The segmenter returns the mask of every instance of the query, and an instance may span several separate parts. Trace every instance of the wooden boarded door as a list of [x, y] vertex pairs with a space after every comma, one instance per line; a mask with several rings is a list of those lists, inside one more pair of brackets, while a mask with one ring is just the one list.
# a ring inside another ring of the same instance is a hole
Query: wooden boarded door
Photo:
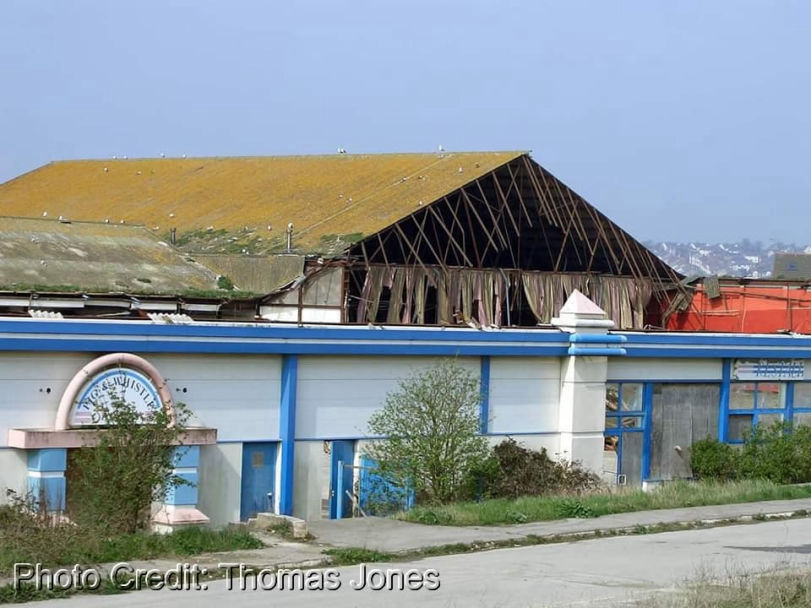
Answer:
[[652, 433], [650, 463], [650, 479], [657, 480], [686, 479], [693, 477], [690, 465], [690, 447], [694, 442], [707, 437], [717, 438], [720, 400], [720, 384], [695, 384], [673, 383], [671, 384], [655, 384], [653, 388], [652, 411]]

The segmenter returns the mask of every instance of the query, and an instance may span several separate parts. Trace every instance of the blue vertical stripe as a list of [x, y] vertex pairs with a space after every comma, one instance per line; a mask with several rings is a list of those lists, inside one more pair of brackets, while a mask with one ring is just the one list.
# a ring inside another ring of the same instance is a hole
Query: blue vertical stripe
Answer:
[[784, 420], [785, 421], [793, 423], [794, 397], [794, 392], [795, 382], [790, 382], [785, 384], [786, 388], [786, 414]]
[[728, 419], [731, 389], [731, 371], [732, 365], [730, 359], [724, 359], [722, 363], [722, 381], [720, 395], [718, 430], [718, 439], [722, 442], [727, 442], [728, 438]]
[[653, 383], [648, 382], [643, 385], [643, 395], [644, 427], [642, 457], [642, 480], [646, 480], [650, 478], [653, 423], [652, 413], [653, 395]]
[[481, 356], [480, 386], [481, 393], [480, 410], [480, 433], [484, 435], [488, 432], [489, 425], [490, 395], [490, 356]]
[[293, 509], [294, 477], [296, 401], [298, 357], [294, 355], [284, 355], [282, 359], [280, 411], [281, 461], [280, 489], [279, 510], [282, 515], [292, 515]]

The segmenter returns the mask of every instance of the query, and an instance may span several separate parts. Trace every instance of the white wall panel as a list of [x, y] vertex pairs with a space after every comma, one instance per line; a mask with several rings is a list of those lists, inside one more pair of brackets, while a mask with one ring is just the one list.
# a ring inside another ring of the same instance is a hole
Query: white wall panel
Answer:
[[619, 380], [721, 380], [722, 372], [722, 359], [704, 359], [654, 358], [649, 359], [608, 357], [608, 381]]
[[198, 509], [210, 518], [211, 525], [220, 526], [240, 520], [241, 475], [243, 444], [239, 443], [207, 445], [201, 447], [200, 456], [198, 494]]
[[279, 432], [280, 371], [281, 358], [277, 356], [263, 356], [154, 355], [147, 357], [159, 370], [167, 381], [174, 400], [185, 403], [195, 414], [191, 424], [218, 428], [218, 441], [240, 441], [277, 439]]
[[558, 415], [560, 380], [560, 363], [558, 358], [525, 358], [493, 357], [490, 366], [490, 408], [489, 433], [519, 433], [533, 432], [537, 433], [556, 432], [558, 428]]
[[[307, 356], [299, 358], [297, 397], [296, 437], [301, 438], [338, 439], [364, 436], [367, 432], [367, 422], [371, 414], [382, 407], [388, 393], [398, 389], [398, 380], [406, 378], [412, 371], [425, 370], [436, 363], [436, 359], [429, 357], [366, 357], [362, 356], [326, 357]], [[458, 358], [460, 363], [478, 378], [480, 371], [480, 358]]]
[[320, 441], [296, 441], [295, 446], [294, 497], [293, 516], [309, 520], [328, 518], [329, 489], [330, 485], [330, 456], [324, 449], [324, 443]]
[[26, 454], [24, 450], [10, 449], [0, 449], [0, 505], [7, 502], [6, 490], [12, 490], [18, 493], [24, 494], [27, 489], [27, 465]]
[[[538, 450], [545, 448], [550, 458], [554, 460], [560, 460], [560, 438], [558, 433], [553, 433], [546, 435], [524, 435], [511, 437], [520, 445], [531, 450]], [[487, 437], [489, 446], [493, 447], [508, 439], [508, 435], [490, 435]]]
[[71, 379], [93, 357], [80, 354], [46, 353], [10, 353], [0, 353], [0, 447], [7, 445], [9, 428], [53, 428], [58, 405], [64, 390]]

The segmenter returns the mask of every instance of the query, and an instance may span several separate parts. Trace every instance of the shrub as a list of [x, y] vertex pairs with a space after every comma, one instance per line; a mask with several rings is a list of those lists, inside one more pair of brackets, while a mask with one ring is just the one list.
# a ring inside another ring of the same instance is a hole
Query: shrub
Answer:
[[766, 479], [781, 484], [806, 482], [811, 481], [811, 428], [805, 425], [794, 427], [789, 423], [779, 422], [769, 426], [757, 426], [746, 440], [740, 455], [740, 473], [743, 478]]
[[173, 474], [173, 444], [177, 443], [183, 432], [189, 413], [183, 404], [175, 404], [174, 415], [162, 408], [143, 413], [138, 411], [136, 406], [112, 394], [109, 401], [96, 404], [94, 412], [105, 425], [100, 431], [97, 446], [72, 451], [69, 456], [71, 469], [76, 472], [71, 481], [68, 509], [71, 519], [82, 527], [93, 528], [105, 535], [132, 533], [147, 528], [151, 517], [150, 509], [153, 502], [161, 502], [170, 488], [187, 483]]
[[217, 284], [216, 282], [218, 288], [224, 290], [233, 290], [235, 286], [233, 282], [232, 282], [230, 278], [224, 275], [220, 275], [217, 279]]
[[379, 474], [397, 486], [415, 489], [418, 501], [438, 504], [450, 502], [459, 497], [472, 469], [476, 468], [487, 455], [487, 440], [479, 434], [479, 405], [481, 397], [479, 380], [453, 359], [443, 361], [421, 373], [415, 373], [400, 382], [399, 390], [388, 395], [383, 408], [372, 415], [368, 423], [370, 434], [388, 438], [372, 443], [367, 450], [369, 456], [377, 462]]
[[700, 479], [731, 480], [737, 478], [739, 474], [739, 454], [733, 446], [708, 437], [693, 443], [691, 450], [691, 465], [694, 476]]
[[691, 450], [691, 465], [695, 476], [701, 479], [714, 479], [723, 481], [735, 479], [763, 479], [779, 484], [811, 482], [811, 427], [804, 425], [795, 426], [785, 422], [779, 422], [768, 426], [758, 425], [746, 439], [740, 451], [730, 445], [708, 438], [694, 443]]
[[599, 478], [578, 463], [558, 462], [550, 458], [545, 448], [538, 451], [528, 449], [518, 444], [514, 439], [510, 438], [493, 447], [491, 455], [472, 472], [473, 478], [468, 487], [478, 489], [477, 497], [517, 498], [521, 496], [536, 495], [546, 495], [556, 493], [580, 493], [597, 488], [599, 484]]

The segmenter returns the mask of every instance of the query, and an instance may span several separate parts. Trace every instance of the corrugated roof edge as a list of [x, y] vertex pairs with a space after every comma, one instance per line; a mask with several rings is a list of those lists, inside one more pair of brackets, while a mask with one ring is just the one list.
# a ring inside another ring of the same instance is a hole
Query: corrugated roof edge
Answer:
[[378, 153], [373, 152], [317, 154], [296, 154], [268, 155], [264, 154], [223, 156], [224, 155], [208, 156], [148, 156], [127, 158], [99, 157], [90, 158], [56, 159], [35, 167], [10, 179], [0, 183], [0, 185], [11, 183], [32, 173], [51, 165], [81, 162], [107, 162], [111, 161], [122, 162], [172, 160], [187, 160], [192, 161], [234, 159], [279, 159], [345, 157], [413, 156], [423, 156], [484, 155], [488, 154], [497, 155], [513, 155], [513, 157], [532, 153], [530, 149], [524, 150], [473, 150], [455, 151], [451, 150], [437, 151], [384, 152]]

